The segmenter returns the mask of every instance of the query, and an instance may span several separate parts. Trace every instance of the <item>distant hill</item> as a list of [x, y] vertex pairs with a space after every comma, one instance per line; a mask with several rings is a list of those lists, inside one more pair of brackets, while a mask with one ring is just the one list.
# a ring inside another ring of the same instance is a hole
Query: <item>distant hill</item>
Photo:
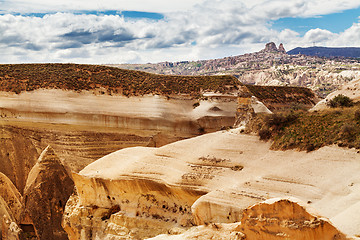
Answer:
[[360, 48], [354, 47], [335, 48], [321, 47], [312, 47], [304, 48], [298, 47], [287, 52], [287, 53], [291, 55], [301, 54], [310, 56], [329, 57], [343, 57], [360, 58]]

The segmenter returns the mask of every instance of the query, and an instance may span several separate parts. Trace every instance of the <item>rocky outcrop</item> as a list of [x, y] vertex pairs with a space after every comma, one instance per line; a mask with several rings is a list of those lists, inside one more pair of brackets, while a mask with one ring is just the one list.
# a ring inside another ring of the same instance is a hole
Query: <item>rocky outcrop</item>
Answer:
[[[354, 204], [360, 196], [359, 187], [360, 181], [356, 174], [360, 170], [358, 162], [359, 156], [355, 150], [342, 149], [334, 146], [322, 148], [310, 153], [294, 151], [277, 152], [269, 149], [270, 143], [260, 142], [256, 136], [237, 134], [237, 129], [208, 134], [174, 143], [158, 148], [147, 148], [139, 147], [120, 150], [104, 157], [86, 167], [78, 174], [73, 174], [77, 192], [67, 204], [62, 225], [71, 239], [105, 239], [111, 237], [115, 239], [141, 239], [171, 232], [181, 232], [196, 224], [232, 223], [240, 221], [243, 211], [249, 206], [273, 197], [292, 196], [310, 204], [329, 219], [339, 216], [343, 219], [348, 205]], [[357, 221], [353, 219], [347, 221], [348, 226], [354, 226]]]
[[264, 239], [271, 240], [287, 239], [296, 240], [316, 240], [320, 239], [327, 240], [332, 240], [336, 239], [340, 240], [344, 240], [347, 238], [343, 234], [332, 225], [328, 220], [316, 215], [309, 213], [304, 206], [295, 199], [270, 199], [266, 201], [255, 205], [245, 210], [244, 210], [239, 230], [246, 235], [244, 239], [255, 240], [260, 240]]
[[278, 51], [282, 53], [286, 54], [286, 51], [283, 44], [281, 42], [278, 48]]
[[26, 183], [26, 179], [31, 169], [35, 165], [38, 155], [38, 153], [36, 148], [30, 139], [23, 135], [12, 131], [8, 129], [0, 128], [0, 142], [1, 146], [0, 151], [0, 172], [6, 175], [14, 184], [21, 194], [22, 193]]
[[67, 239], [67, 235], [61, 227], [61, 221], [66, 202], [73, 191], [74, 184], [58, 157], [55, 154], [52, 148], [49, 145], [41, 154], [37, 162], [29, 174], [24, 192], [24, 209], [22, 214], [22, 218], [20, 222], [20, 226], [33, 226], [36, 235], [38, 239], [54, 240]]
[[261, 50], [264, 52], [268, 52], [273, 53], [279, 52], [279, 51], [274, 42], [270, 42], [265, 45], [265, 49]]
[[329, 101], [338, 95], [343, 95], [348, 97], [354, 101], [355, 102], [359, 102], [360, 100], [360, 75], [359, 78], [355, 79], [344, 85], [338, 90], [334, 91], [327, 96], [327, 97], [316, 104], [311, 110], [313, 111], [317, 110], [321, 110], [329, 108], [327, 104]]
[[0, 221], [1, 225], [0, 232], [0, 236], [2, 236], [2, 239], [16, 239], [19, 235], [20, 229], [17, 224], [20, 219], [20, 215], [22, 210], [22, 198], [19, 192], [11, 181], [4, 174], [0, 173]]
[[[12, 182], [4, 174], [0, 173], [0, 197], [3, 199], [10, 211], [11, 219], [14, 219], [15, 221], [19, 221], [22, 208], [22, 196]], [[1, 219], [2, 215], [0, 215]]]
[[326, 219], [316, 214], [311, 213], [311, 210], [298, 200], [293, 198], [287, 199], [278, 198], [269, 200], [254, 205], [244, 210], [242, 215], [241, 222], [229, 224], [217, 223], [213, 223], [192, 228], [184, 232], [180, 232], [180, 235], [173, 236], [166, 234], [151, 238], [151, 240], [192, 239], [204, 240], [209, 239], [238, 240], [277, 240], [281, 239], [302, 240], [336, 240], [334, 239], [342, 240], [349, 239], [345, 235], [338, 230]]

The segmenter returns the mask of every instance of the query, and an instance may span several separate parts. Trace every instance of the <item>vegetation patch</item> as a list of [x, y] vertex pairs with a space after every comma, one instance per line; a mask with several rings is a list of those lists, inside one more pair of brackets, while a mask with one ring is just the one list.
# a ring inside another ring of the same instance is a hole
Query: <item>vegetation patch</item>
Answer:
[[270, 110], [274, 110], [274, 105], [285, 104], [291, 106], [295, 105], [300, 106], [300, 105], [312, 107], [316, 103], [315, 101], [316, 97], [313, 91], [308, 88], [302, 87], [295, 87], [273, 86], [245, 85], [251, 93], [267, 106]]
[[257, 132], [262, 140], [271, 140], [272, 144], [271, 148], [278, 150], [296, 149], [308, 151], [312, 151], [327, 145], [337, 144], [339, 146], [360, 149], [360, 104], [356, 104], [352, 107], [346, 108], [330, 108], [332, 109], [316, 112], [311, 112], [301, 111], [284, 113], [280, 113], [269, 115], [258, 115], [249, 127], [249, 130]]
[[106, 94], [122, 94], [126, 96], [135, 96], [149, 94], [169, 95], [174, 94], [188, 94], [194, 97], [200, 97], [201, 91], [210, 91], [222, 93], [238, 89], [241, 84], [235, 77], [227, 75], [217, 76], [171, 76], [154, 74], [137, 71], [104, 66], [92, 65], [66, 64], [2, 64], [0, 67], [0, 91], [14, 92], [18, 94], [24, 91], [31, 91], [42, 88], [49, 89], [60, 89], [78, 91], [87, 91], [102, 88], [106, 89]]

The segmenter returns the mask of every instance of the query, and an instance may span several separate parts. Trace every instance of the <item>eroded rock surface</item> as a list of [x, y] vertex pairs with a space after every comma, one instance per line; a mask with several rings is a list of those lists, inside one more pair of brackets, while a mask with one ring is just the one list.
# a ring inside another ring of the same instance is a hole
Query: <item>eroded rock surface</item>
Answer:
[[0, 172], [4, 174], [12, 181], [19, 191], [22, 194], [26, 183], [26, 179], [31, 169], [35, 165], [38, 155], [38, 153], [36, 148], [30, 139], [23, 135], [13, 131], [10, 129], [0, 129], [0, 142], [1, 146], [0, 151]]
[[[357, 200], [360, 196], [360, 180], [356, 175], [360, 171], [359, 154], [354, 150], [343, 149], [333, 146], [325, 147], [310, 153], [291, 151], [280, 152], [269, 150], [270, 143], [260, 142], [256, 136], [238, 134], [233, 130], [208, 134], [174, 143], [158, 148], [148, 148], [140, 147], [124, 149], [108, 155], [91, 164], [74, 176], [77, 193], [67, 205], [64, 217], [63, 225], [71, 239], [94, 239], [98, 238], [129, 239], [141, 239], [171, 232], [176, 228], [184, 230], [197, 224], [229, 223], [238, 222], [244, 209], [253, 204], [275, 197], [292, 196], [310, 204], [324, 216], [330, 219], [340, 215], [344, 219], [345, 210], [352, 206], [356, 207]], [[357, 223], [356, 218], [346, 221], [349, 226]]]
[[294, 240], [316, 240], [320, 239], [327, 240], [344, 240], [347, 238], [327, 220], [317, 215], [310, 214], [297, 200], [291, 199], [270, 199], [270, 200], [257, 204], [245, 210], [244, 210], [239, 230], [246, 235], [245, 239], [258, 240], [264, 239], [269, 240], [289, 239]]
[[41, 154], [37, 162], [29, 174], [24, 192], [24, 210], [22, 214], [21, 225], [33, 225], [37, 238], [40, 239], [53, 240], [68, 239], [67, 235], [60, 225], [66, 202], [73, 191], [74, 184], [61, 162], [49, 145]]

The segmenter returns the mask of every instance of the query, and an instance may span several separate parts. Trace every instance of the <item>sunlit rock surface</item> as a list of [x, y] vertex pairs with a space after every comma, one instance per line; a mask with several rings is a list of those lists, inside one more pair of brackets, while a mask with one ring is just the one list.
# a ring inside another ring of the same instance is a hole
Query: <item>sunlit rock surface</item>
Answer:
[[[140, 239], [169, 233], [177, 229], [185, 230], [197, 224], [232, 223], [240, 221], [244, 210], [250, 206], [270, 198], [289, 196], [298, 198], [318, 211], [320, 215], [332, 220], [340, 216], [344, 220], [349, 207], [358, 208], [358, 200], [360, 196], [360, 179], [357, 175], [360, 170], [360, 155], [355, 150], [329, 146], [309, 153], [294, 151], [273, 151], [269, 149], [270, 143], [259, 141], [257, 136], [239, 134], [234, 130], [208, 134], [174, 143], [158, 148], [148, 148], [140, 147], [124, 149], [108, 155], [89, 165], [78, 174], [73, 174], [77, 192], [67, 204], [63, 221], [63, 225], [70, 239], [113, 239]], [[354, 230], [359, 217], [351, 215], [354, 219], [349, 219], [338, 229], [346, 234], [357, 235], [360, 231]]]

